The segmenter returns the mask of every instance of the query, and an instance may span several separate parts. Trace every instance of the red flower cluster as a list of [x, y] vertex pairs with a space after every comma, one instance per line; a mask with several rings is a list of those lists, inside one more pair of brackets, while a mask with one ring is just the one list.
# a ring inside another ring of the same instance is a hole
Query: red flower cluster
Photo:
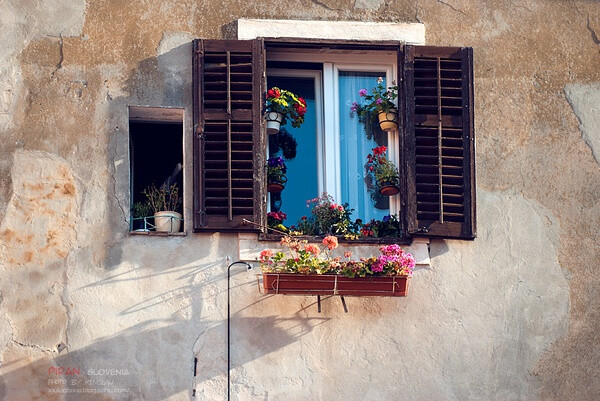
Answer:
[[279, 89], [278, 88], [268, 89], [266, 96], [267, 99], [279, 98], [281, 95], [281, 93]]
[[386, 153], [387, 149], [387, 147], [385, 146], [380, 146], [372, 149], [374, 155], [376, 156], [381, 155]]
[[301, 97], [298, 98], [298, 103], [295, 103], [293, 106], [295, 110], [300, 117], [303, 117], [305, 114], [307, 110], [306, 105], [307, 107], [306, 101]]
[[338, 205], [334, 203], [333, 203], [329, 205], [330, 209], [333, 210], [343, 211], [344, 209], [342, 205]]
[[272, 218], [281, 221], [287, 219], [287, 215], [283, 212], [281, 211], [277, 211], [279, 212], [269, 212], [267, 215], [268, 218]]

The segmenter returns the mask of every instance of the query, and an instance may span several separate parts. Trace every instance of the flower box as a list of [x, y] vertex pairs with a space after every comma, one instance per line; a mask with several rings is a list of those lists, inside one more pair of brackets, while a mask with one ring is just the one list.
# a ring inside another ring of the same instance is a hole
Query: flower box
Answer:
[[263, 273], [263, 286], [266, 294], [301, 295], [329, 295], [352, 296], [406, 296], [408, 292], [410, 277], [402, 275], [394, 276], [383, 276], [361, 277], [350, 278], [342, 275], [327, 274], [319, 275], [309, 275], [289, 273]]

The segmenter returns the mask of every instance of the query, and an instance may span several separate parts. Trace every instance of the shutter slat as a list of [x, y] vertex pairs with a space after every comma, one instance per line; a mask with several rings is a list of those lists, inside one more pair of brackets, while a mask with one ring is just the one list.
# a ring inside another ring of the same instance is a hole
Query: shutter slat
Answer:
[[404, 56], [404, 89], [406, 96], [406, 144], [405, 148], [408, 164], [407, 181], [408, 203], [407, 218], [410, 233], [429, 236], [472, 239], [475, 235], [475, 205], [473, 111], [472, 50], [468, 48], [451, 48], [406, 46]]
[[261, 40], [240, 41], [230, 40], [196, 40], [194, 44], [194, 126], [197, 133], [195, 155], [195, 174], [194, 231], [257, 231], [255, 226], [243, 225], [243, 219], [261, 222], [260, 206], [262, 170], [264, 149], [262, 149], [264, 141], [261, 137], [261, 107], [262, 79], [264, 67], [262, 54], [263, 44]]

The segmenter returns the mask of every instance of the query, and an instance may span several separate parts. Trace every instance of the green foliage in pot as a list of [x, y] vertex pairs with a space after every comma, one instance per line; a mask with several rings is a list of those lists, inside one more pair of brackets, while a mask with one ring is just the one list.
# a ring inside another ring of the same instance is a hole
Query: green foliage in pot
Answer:
[[170, 187], [164, 186], [158, 188], [153, 184], [143, 191], [143, 192], [147, 198], [147, 202], [154, 214], [161, 211], [176, 211], [182, 204], [182, 198], [180, 197], [178, 185], [173, 183]]
[[150, 216], [152, 213], [150, 204], [146, 201], [147, 202], [137, 202], [132, 205], [131, 210], [132, 216], [135, 218], [140, 218], [148, 216]]
[[367, 173], [372, 176], [380, 187], [386, 185], [398, 186], [399, 182], [399, 173], [398, 169], [393, 162], [388, 159], [385, 155], [387, 148], [384, 146], [380, 146], [372, 149], [372, 154], [367, 155], [367, 162], [365, 166]]
[[378, 119], [377, 115], [381, 112], [390, 112], [391, 108], [395, 110], [396, 106], [394, 102], [398, 95], [398, 86], [394, 85], [387, 88], [383, 85], [383, 78], [379, 77], [377, 81], [377, 85], [373, 87], [370, 94], [368, 93], [367, 89], [359, 89], [359, 96], [364, 98], [364, 103], [353, 102], [350, 108], [351, 112], [357, 114], [361, 122], [365, 123], [370, 119], [374, 121]]

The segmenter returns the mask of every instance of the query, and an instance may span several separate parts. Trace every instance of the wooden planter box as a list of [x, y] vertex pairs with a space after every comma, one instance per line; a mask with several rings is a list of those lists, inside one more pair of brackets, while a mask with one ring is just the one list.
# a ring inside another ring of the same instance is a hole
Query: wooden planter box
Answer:
[[340, 275], [311, 275], [280, 273], [263, 273], [263, 286], [266, 294], [303, 295], [329, 295], [352, 296], [407, 296], [410, 278], [406, 276], [378, 277], [362, 277], [350, 278]]

